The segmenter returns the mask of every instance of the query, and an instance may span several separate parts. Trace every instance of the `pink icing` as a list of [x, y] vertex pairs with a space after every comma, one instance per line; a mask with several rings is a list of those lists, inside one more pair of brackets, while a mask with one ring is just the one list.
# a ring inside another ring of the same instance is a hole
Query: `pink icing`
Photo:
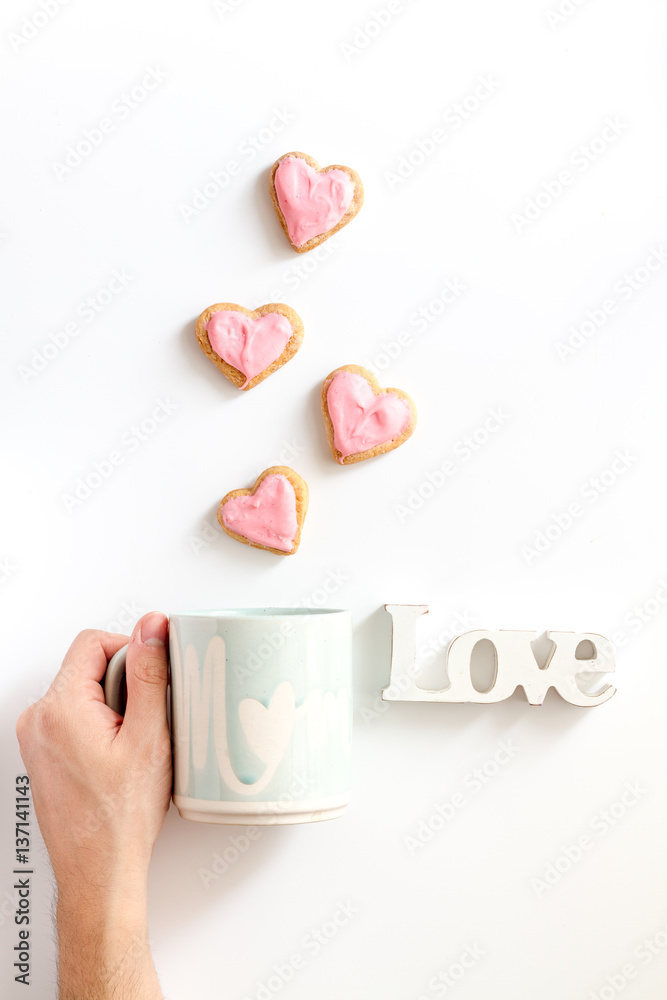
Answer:
[[388, 391], [376, 396], [365, 378], [352, 372], [339, 371], [332, 380], [327, 391], [327, 406], [334, 431], [334, 446], [342, 454], [338, 461], [342, 463], [343, 458], [366, 451], [376, 446], [390, 442], [404, 432], [412, 417], [412, 411], [406, 400]]
[[336, 168], [320, 173], [300, 157], [290, 156], [281, 162], [276, 171], [274, 181], [277, 198], [286, 223], [291, 242], [296, 246], [301, 246], [313, 238], [327, 232], [335, 226], [346, 213], [354, 194], [354, 186], [348, 175], [343, 171]]
[[241, 372], [246, 378], [243, 389], [249, 381], [265, 369], [280, 356], [293, 333], [293, 328], [288, 318], [279, 313], [269, 313], [253, 318], [236, 311], [222, 310], [212, 314], [205, 327], [213, 350], [225, 361]]
[[298, 528], [295, 491], [289, 480], [283, 474], [271, 474], [264, 478], [254, 494], [241, 495], [227, 501], [223, 506], [222, 518], [226, 527], [253, 542], [286, 552], [291, 551]]

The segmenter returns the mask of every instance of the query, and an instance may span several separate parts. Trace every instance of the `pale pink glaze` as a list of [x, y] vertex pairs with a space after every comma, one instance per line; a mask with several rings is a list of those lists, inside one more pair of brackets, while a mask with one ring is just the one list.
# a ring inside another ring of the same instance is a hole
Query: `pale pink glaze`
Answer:
[[212, 314], [205, 327], [213, 350], [225, 361], [241, 372], [246, 378], [243, 389], [249, 381], [265, 369], [280, 356], [293, 333], [293, 328], [288, 318], [279, 313], [267, 313], [255, 319], [237, 311], [222, 310]]
[[263, 479], [254, 494], [242, 495], [227, 501], [223, 506], [222, 519], [227, 528], [258, 544], [288, 552], [292, 549], [298, 528], [295, 491], [289, 480], [283, 474], [271, 474]]
[[341, 371], [334, 376], [327, 390], [327, 405], [334, 432], [334, 445], [341, 455], [338, 461], [342, 463], [343, 458], [364, 452], [376, 446], [388, 443], [404, 432], [412, 417], [412, 411], [406, 400], [393, 393], [385, 392], [376, 396], [366, 379], [359, 375], [348, 371]]
[[327, 232], [337, 224], [347, 211], [354, 195], [354, 186], [348, 175], [342, 170], [332, 169], [322, 173], [318, 172], [300, 157], [290, 156], [281, 162], [276, 171], [274, 181], [277, 198], [285, 220], [291, 242], [296, 246], [301, 246], [313, 238]]

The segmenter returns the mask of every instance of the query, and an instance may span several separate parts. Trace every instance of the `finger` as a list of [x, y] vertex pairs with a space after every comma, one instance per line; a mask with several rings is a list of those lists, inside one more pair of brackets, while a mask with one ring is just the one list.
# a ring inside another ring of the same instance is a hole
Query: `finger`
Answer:
[[54, 694], [66, 687], [70, 689], [89, 690], [98, 701], [102, 690], [98, 683], [103, 679], [108, 662], [115, 653], [127, 643], [129, 637], [119, 634], [89, 629], [78, 634], [66, 654], [62, 664], [49, 689], [50, 694]]
[[167, 724], [167, 701], [168, 667], [167, 650], [168, 622], [166, 617], [157, 611], [143, 616], [135, 627], [128, 647], [126, 668], [127, 700], [123, 729], [147, 735], [161, 731]]

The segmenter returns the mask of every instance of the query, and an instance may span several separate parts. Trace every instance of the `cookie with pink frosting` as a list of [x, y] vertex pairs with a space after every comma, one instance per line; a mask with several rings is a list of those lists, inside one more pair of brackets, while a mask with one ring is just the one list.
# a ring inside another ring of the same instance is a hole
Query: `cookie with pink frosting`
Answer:
[[364, 199], [364, 189], [359, 175], [348, 166], [334, 165], [322, 168], [315, 159], [302, 152], [290, 152], [279, 158], [273, 165], [270, 175], [271, 196], [278, 219], [294, 250], [300, 253], [313, 249], [349, 223], [360, 210]]
[[284, 466], [274, 466], [262, 472], [251, 489], [237, 489], [226, 494], [219, 507], [217, 517], [222, 528], [229, 536], [255, 548], [265, 549], [279, 555], [294, 554], [298, 548], [308, 504], [308, 488], [306, 482], [291, 468]]
[[329, 444], [334, 458], [341, 465], [353, 464], [395, 449], [404, 443], [412, 434], [416, 425], [417, 416], [415, 404], [407, 393], [397, 388], [382, 389], [371, 372], [359, 365], [345, 365], [332, 372], [324, 381], [322, 389], [322, 412]]
[[252, 311], [233, 303], [217, 303], [204, 310], [196, 321], [196, 335], [201, 348], [207, 356], [234, 385], [243, 390], [253, 388], [291, 359], [300, 347], [304, 332], [302, 320], [294, 310], [282, 303], [269, 303]]

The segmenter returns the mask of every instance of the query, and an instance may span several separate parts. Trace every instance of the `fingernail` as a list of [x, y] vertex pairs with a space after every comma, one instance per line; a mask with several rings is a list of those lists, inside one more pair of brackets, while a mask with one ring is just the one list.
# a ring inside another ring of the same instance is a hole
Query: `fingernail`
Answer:
[[167, 619], [162, 613], [154, 612], [144, 617], [140, 622], [139, 639], [145, 645], [164, 648], [167, 634]]

